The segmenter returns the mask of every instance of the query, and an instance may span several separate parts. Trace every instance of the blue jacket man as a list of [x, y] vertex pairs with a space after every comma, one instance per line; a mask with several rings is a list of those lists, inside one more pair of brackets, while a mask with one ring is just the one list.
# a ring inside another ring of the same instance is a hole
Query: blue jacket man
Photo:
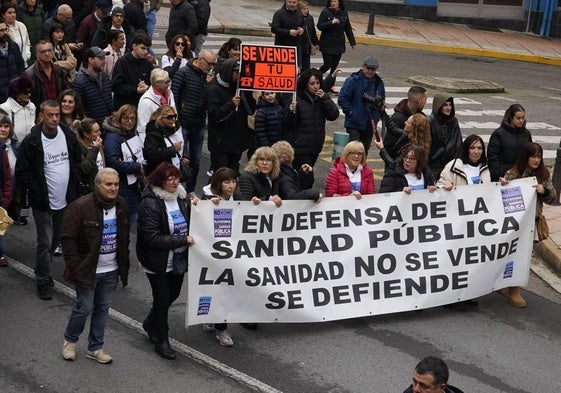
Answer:
[[376, 72], [379, 66], [378, 61], [372, 57], [367, 57], [364, 61], [361, 70], [352, 74], [345, 81], [340, 91], [338, 99], [338, 103], [345, 115], [345, 127], [350, 136], [350, 141], [357, 140], [363, 143], [366, 152], [368, 152], [372, 141], [373, 131], [371, 124], [372, 119], [376, 124], [381, 118], [380, 112], [373, 101], [378, 101], [382, 104], [380, 100], [385, 101], [385, 88], [383, 80]]

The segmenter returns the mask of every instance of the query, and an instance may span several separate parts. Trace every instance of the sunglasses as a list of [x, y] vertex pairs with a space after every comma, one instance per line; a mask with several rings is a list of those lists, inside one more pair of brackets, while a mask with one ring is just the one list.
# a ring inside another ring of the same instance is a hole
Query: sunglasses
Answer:
[[175, 114], [171, 115], [169, 115], [162, 117], [168, 120], [175, 120], [177, 119], [177, 115]]
[[175, 46], [181, 46], [185, 47], [185, 43], [181, 42], [175, 42]]

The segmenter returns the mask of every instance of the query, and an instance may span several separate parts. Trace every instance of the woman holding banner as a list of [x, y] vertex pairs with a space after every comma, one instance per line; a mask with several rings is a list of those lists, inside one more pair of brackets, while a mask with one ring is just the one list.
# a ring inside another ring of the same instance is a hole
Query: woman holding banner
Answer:
[[[543, 208], [543, 203], [553, 203], [556, 199], [556, 191], [550, 178], [550, 174], [543, 161], [543, 149], [538, 143], [532, 142], [528, 142], [522, 148], [513, 167], [506, 172], [504, 177], [498, 178], [502, 186], [507, 185], [510, 180], [535, 176], [538, 183], [535, 187], [537, 193], [536, 210], [535, 216], [537, 225], [540, 219], [545, 220], [542, 216]], [[520, 293], [519, 287], [511, 287], [503, 289], [499, 292], [507, 297], [510, 304], [516, 307], [522, 308], [526, 307], [527, 303]], [[543, 239], [538, 238], [538, 231], [536, 226], [534, 233], [534, 240], [539, 241]]]
[[[286, 109], [284, 119], [285, 129], [292, 131], [289, 140], [295, 151], [293, 166], [299, 168], [304, 164], [314, 166], [323, 147], [325, 136], [325, 126], [327, 120], [334, 121], [339, 117], [339, 109], [327, 93], [321, 89], [323, 81], [322, 74], [319, 70], [312, 68], [302, 72], [297, 82], [296, 101], [291, 103]], [[312, 188], [314, 179], [313, 174], [303, 185], [303, 189]]]
[[340, 157], [335, 158], [334, 166], [329, 173], [326, 179], [325, 191], [327, 197], [352, 195], [361, 200], [362, 195], [375, 193], [374, 179], [372, 169], [367, 165], [364, 145], [358, 141], [350, 141], [344, 148]]
[[491, 183], [489, 167], [488, 169], [484, 142], [480, 136], [473, 134], [467, 137], [460, 146], [458, 157], [447, 163], [442, 171], [439, 179], [437, 183], [437, 187], [451, 190], [457, 186], [484, 183]]
[[393, 192], [398, 192], [402, 191], [408, 194], [415, 190], [420, 190], [427, 189], [433, 193], [436, 189], [434, 176], [427, 165], [425, 149], [420, 146], [410, 144], [405, 146], [402, 151], [399, 161], [393, 166], [386, 171], [380, 185], [380, 193]]

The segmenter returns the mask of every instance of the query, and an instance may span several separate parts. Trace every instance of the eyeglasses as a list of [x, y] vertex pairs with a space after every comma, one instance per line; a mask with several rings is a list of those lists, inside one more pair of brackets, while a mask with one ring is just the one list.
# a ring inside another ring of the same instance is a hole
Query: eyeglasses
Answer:
[[169, 115], [162, 117], [168, 120], [175, 120], [177, 119], [177, 115], [175, 114], [171, 115]]
[[174, 176], [169, 176], [171, 177], [166, 178], [166, 182], [170, 183], [179, 182], [180, 179]]
[[181, 46], [185, 47], [186, 44], [182, 42], [175, 42], [175, 46]]
[[271, 163], [273, 160], [271, 158], [267, 158], [261, 157], [257, 159], [258, 163]]
[[364, 153], [362, 152], [350, 152], [349, 155], [353, 156], [360, 157], [364, 156]]
[[45, 50], [41, 50], [36, 53], [43, 54], [49, 53], [53, 52], [53, 49], [43, 49]]
[[136, 121], [136, 117], [132, 116], [134, 117], [127, 116], [126, 117], [122, 117], [122, 121], [127, 122], [134, 122]]
[[201, 59], [205, 61], [208, 65], [212, 67], [216, 65], [216, 62], [210, 62], [204, 57], [199, 57], [199, 59]]
[[417, 158], [416, 157], [406, 156], [403, 158], [404, 163], [405, 162], [416, 162], [417, 160]]

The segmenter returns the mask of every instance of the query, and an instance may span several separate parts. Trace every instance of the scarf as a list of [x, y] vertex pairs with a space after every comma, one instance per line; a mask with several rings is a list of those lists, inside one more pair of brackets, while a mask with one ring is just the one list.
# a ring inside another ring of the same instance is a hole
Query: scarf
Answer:
[[117, 198], [112, 199], [108, 199], [102, 196], [96, 186], [93, 191], [95, 200], [97, 204], [105, 210], [108, 210], [112, 208], [116, 205], [117, 199]]

